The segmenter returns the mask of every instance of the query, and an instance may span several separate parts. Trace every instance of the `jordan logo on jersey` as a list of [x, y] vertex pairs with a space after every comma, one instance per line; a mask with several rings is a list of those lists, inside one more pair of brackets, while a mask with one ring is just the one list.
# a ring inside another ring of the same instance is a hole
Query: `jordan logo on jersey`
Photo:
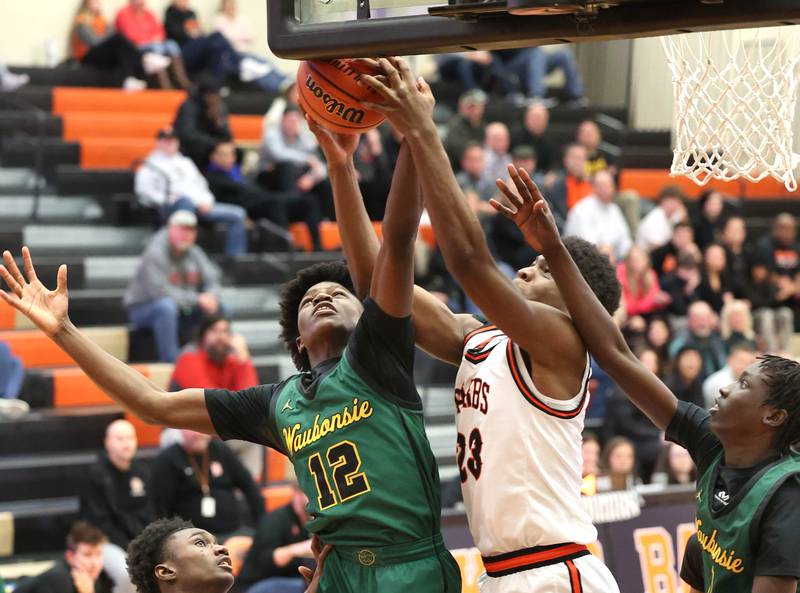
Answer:
[[473, 378], [465, 388], [456, 388], [455, 393], [455, 398], [456, 412], [460, 413], [463, 408], [472, 408], [479, 411], [484, 414], [488, 414], [488, 396], [490, 392], [490, 385], [479, 378]]

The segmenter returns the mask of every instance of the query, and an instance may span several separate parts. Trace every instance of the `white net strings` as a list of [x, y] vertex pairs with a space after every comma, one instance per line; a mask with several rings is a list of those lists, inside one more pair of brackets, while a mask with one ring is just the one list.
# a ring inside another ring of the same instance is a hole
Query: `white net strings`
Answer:
[[[712, 179], [728, 181], [743, 178], [756, 182], [770, 176], [782, 182], [790, 192], [798, 189], [793, 169], [800, 163], [800, 157], [793, 149], [793, 131], [799, 79], [800, 52], [778, 28], [776, 35], [767, 39], [761, 30], [686, 34], [661, 38], [672, 75], [675, 105], [674, 124], [674, 148], [671, 175], [687, 176], [702, 187]], [[800, 30], [791, 26], [792, 36], [800, 35]]]

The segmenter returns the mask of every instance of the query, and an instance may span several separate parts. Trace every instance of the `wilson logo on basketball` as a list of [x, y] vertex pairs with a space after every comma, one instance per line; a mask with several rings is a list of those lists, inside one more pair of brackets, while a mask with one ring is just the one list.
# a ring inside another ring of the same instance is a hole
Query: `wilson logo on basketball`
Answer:
[[311, 94], [322, 101], [328, 113], [335, 115], [348, 122], [358, 124], [362, 123], [365, 114], [364, 110], [346, 106], [346, 104], [334, 97], [324, 89], [313, 79], [309, 74], [306, 80], [306, 86]]

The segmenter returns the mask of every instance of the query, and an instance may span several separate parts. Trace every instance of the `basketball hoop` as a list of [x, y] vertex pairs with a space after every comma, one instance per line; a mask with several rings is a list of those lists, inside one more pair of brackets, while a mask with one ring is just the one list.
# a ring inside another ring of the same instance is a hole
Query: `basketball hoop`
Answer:
[[674, 127], [675, 142], [671, 176], [687, 176], [702, 187], [713, 179], [728, 181], [741, 178], [756, 182], [770, 176], [782, 182], [790, 192], [798, 189], [793, 169], [800, 163], [800, 157], [793, 149], [793, 128], [799, 81], [800, 48], [792, 47], [796, 35], [783, 35], [782, 27], [668, 36], [662, 39], [672, 76], [675, 104]]

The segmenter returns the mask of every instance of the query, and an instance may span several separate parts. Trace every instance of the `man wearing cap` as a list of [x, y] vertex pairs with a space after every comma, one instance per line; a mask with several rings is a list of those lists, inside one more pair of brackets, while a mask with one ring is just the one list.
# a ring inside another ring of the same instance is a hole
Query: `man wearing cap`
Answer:
[[179, 329], [183, 335], [189, 335], [202, 314], [214, 314], [220, 310], [219, 294], [221, 289], [218, 272], [202, 249], [195, 244], [197, 219], [194, 213], [186, 210], [178, 210], [169, 217], [166, 228], [156, 233], [145, 250], [124, 297], [124, 302], [128, 310], [131, 323], [138, 329], [151, 329], [154, 334], [159, 360], [165, 362], [174, 362], [178, 355], [179, 343]]
[[468, 143], [473, 142], [483, 144], [486, 126], [484, 119], [485, 106], [487, 102], [487, 95], [479, 89], [473, 89], [463, 94], [459, 100], [459, 113], [451, 119], [447, 126], [448, 131], [444, 143], [446, 151], [454, 168], [457, 167], [459, 159]]
[[232, 258], [247, 252], [247, 232], [245, 226], [247, 214], [243, 207], [233, 204], [218, 203], [210, 190], [207, 182], [192, 160], [180, 153], [180, 142], [172, 127], [165, 127], [158, 132], [155, 147], [137, 171], [135, 179], [135, 191], [139, 200], [144, 206], [157, 208], [163, 221], [173, 212], [180, 209], [193, 211], [201, 222], [222, 223], [226, 229], [225, 253]]

